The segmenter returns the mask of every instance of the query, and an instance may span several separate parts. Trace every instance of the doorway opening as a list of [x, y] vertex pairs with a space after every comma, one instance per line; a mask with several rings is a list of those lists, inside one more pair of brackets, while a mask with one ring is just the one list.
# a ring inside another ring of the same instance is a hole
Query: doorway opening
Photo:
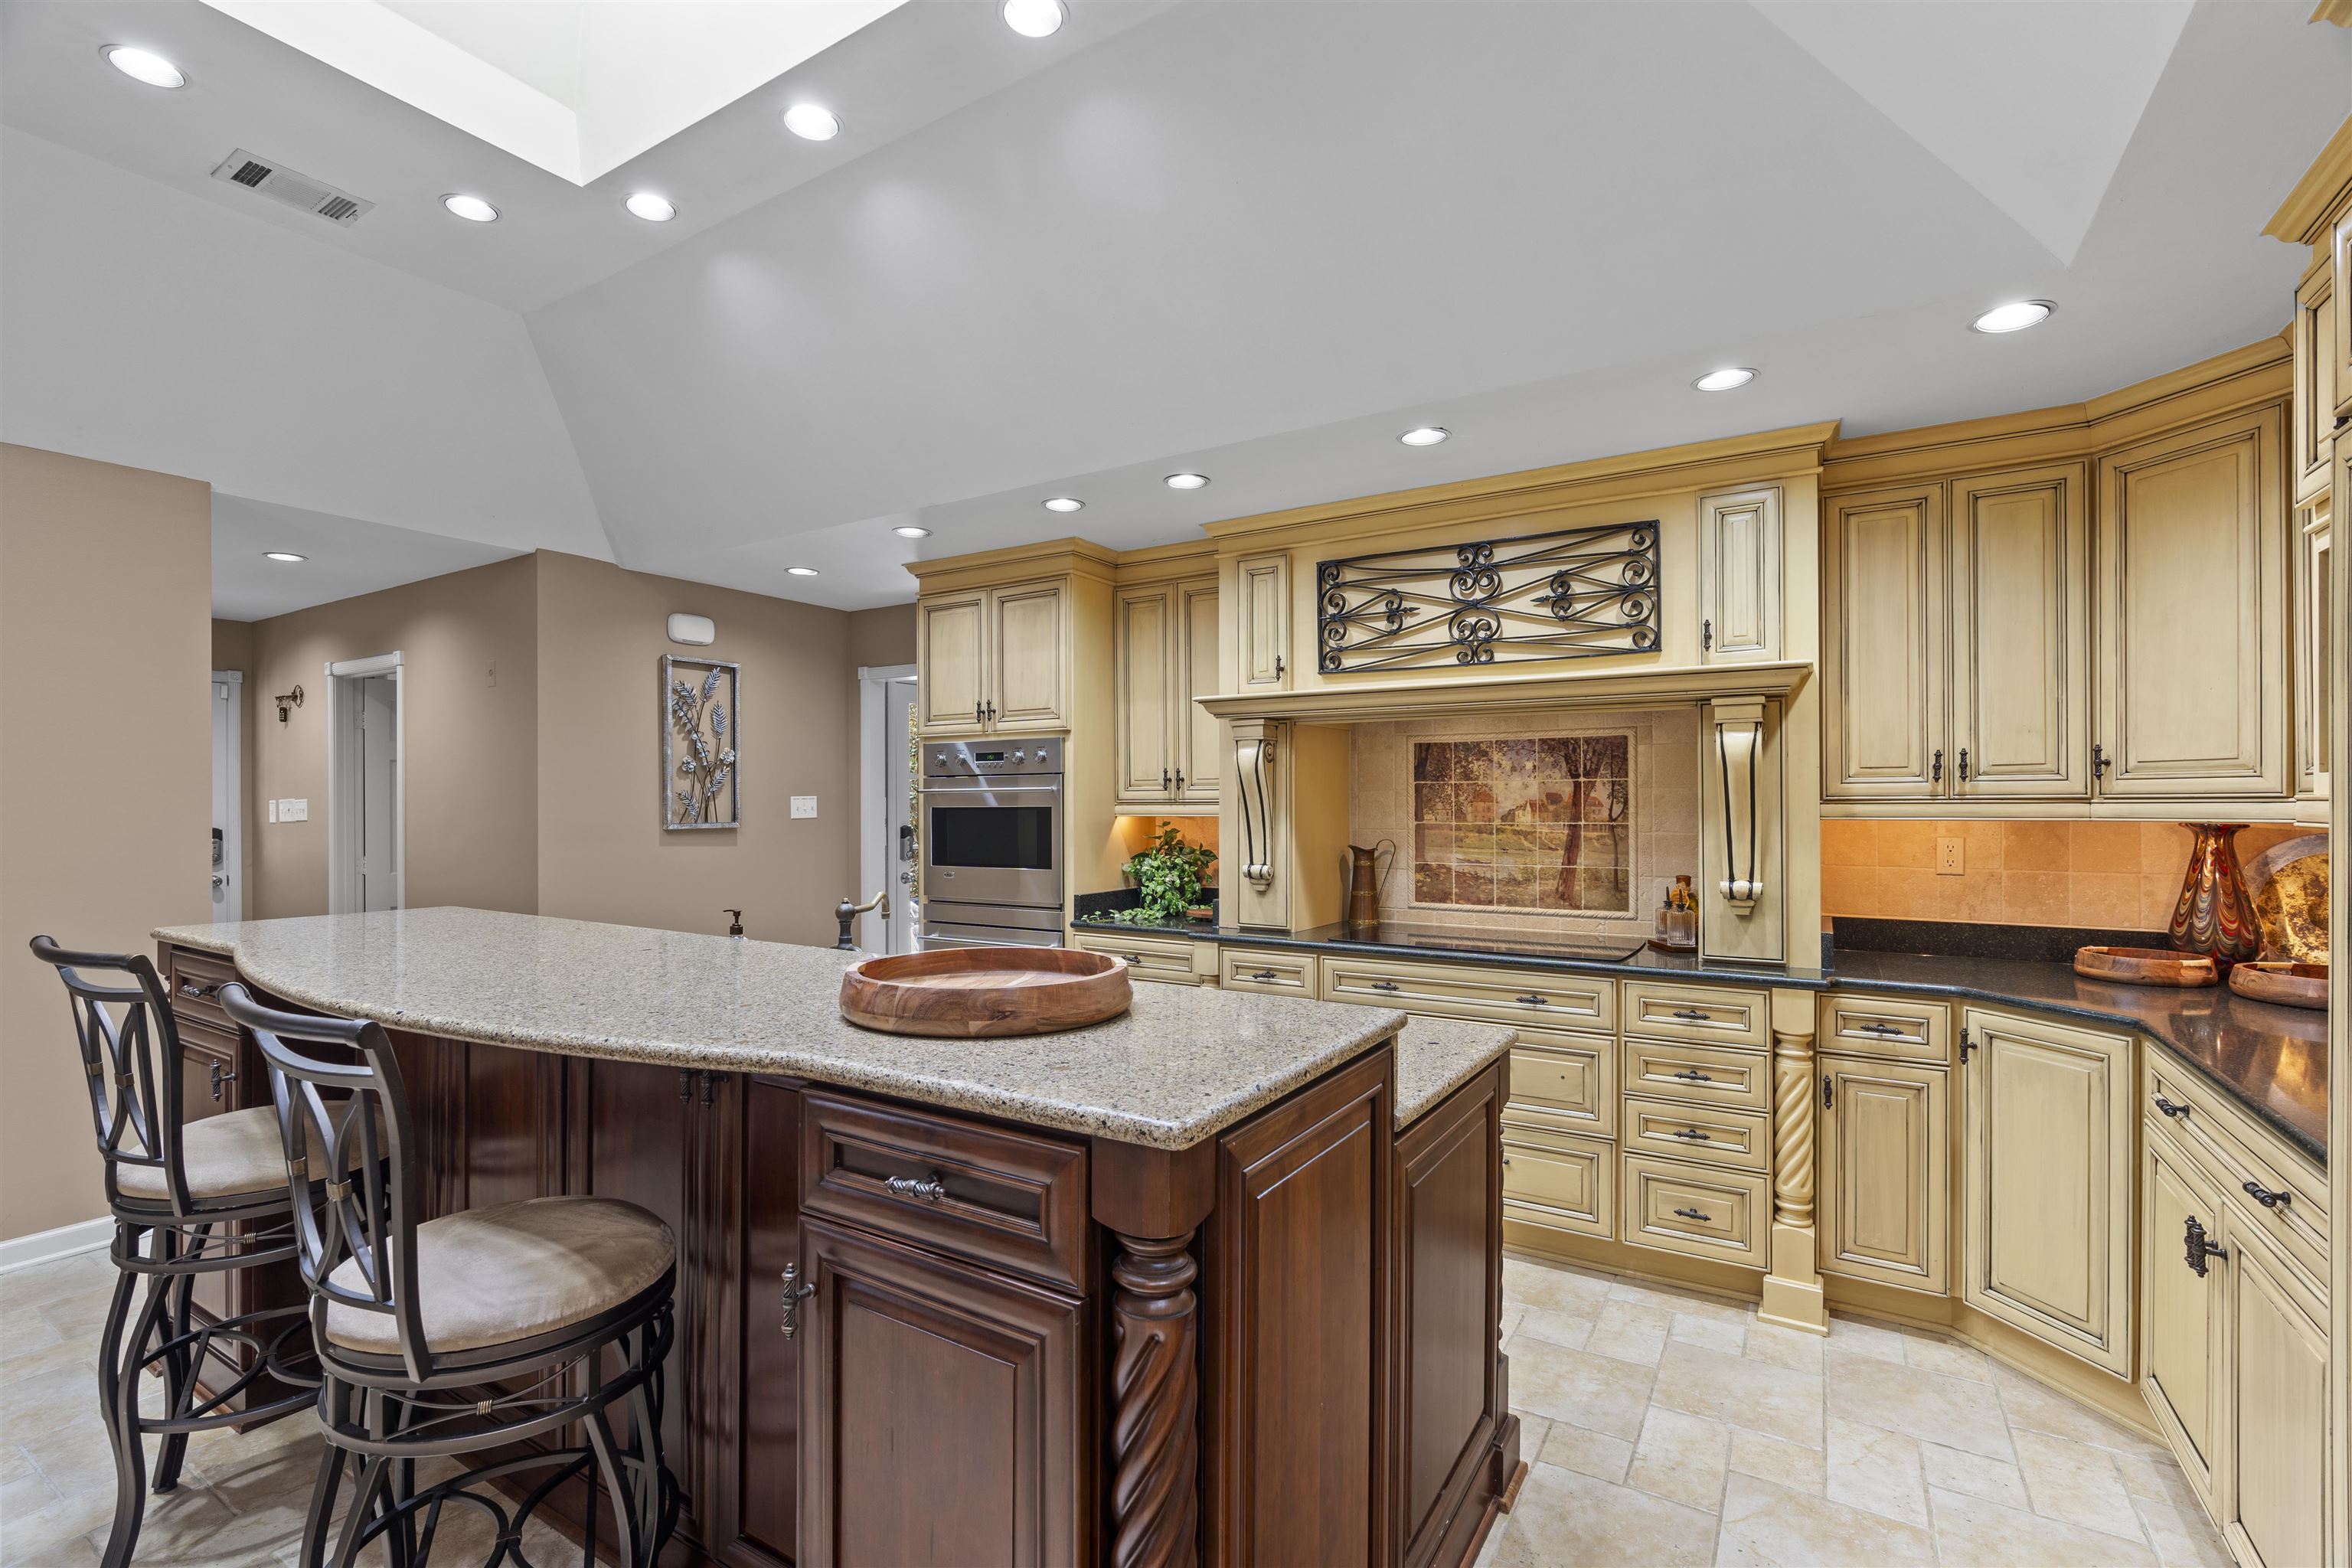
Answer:
[[328, 815], [330, 912], [343, 913], [390, 910], [404, 907], [404, 705], [402, 695], [402, 653], [396, 652], [372, 658], [330, 663], [327, 667], [329, 704]]
[[212, 814], [210, 899], [211, 919], [216, 921], [240, 921], [247, 918], [242, 851], [243, 794], [242, 742], [243, 672], [215, 670], [211, 676]]
[[917, 951], [919, 928], [919, 822], [914, 793], [920, 774], [915, 764], [917, 677], [914, 664], [860, 668], [860, 836], [859, 882], [854, 900], [861, 903], [878, 889], [887, 895], [875, 912], [860, 917], [858, 945], [871, 952], [902, 953]]

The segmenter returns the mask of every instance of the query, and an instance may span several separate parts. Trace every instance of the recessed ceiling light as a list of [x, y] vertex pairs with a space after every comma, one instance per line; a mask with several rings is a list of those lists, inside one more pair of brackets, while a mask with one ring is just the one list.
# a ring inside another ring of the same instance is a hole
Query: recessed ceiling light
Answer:
[[1193, 490], [1205, 487], [1210, 481], [1207, 477], [1197, 473], [1183, 472], [1167, 475], [1164, 481], [1170, 488], [1181, 490]]
[[500, 215], [498, 208], [480, 197], [464, 194], [451, 194], [442, 197], [444, 207], [455, 216], [471, 222], [487, 223], [497, 220]]
[[284, 551], [268, 551], [264, 552], [266, 559], [279, 563], [292, 563], [304, 562], [308, 557], [299, 553]]
[[2000, 334], [2021, 331], [2041, 323], [2053, 312], [2054, 305], [2050, 301], [2035, 300], [2002, 304], [1982, 313], [1971, 323], [1972, 330], [1982, 333]]
[[657, 194], [647, 192], [640, 192], [630, 195], [625, 205], [631, 214], [649, 222], [667, 222], [676, 216], [677, 209], [673, 203]]
[[1744, 386], [1756, 378], [1757, 372], [1749, 367], [1727, 367], [1711, 372], [1698, 377], [1691, 384], [1696, 389], [1705, 392], [1717, 392], [1736, 389]]
[[1040, 38], [1052, 35], [1063, 26], [1066, 18], [1066, 9], [1060, 0], [1004, 0], [1000, 9], [1003, 19], [1010, 28], [1024, 37]]
[[151, 51], [129, 46], [110, 46], [101, 51], [109, 62], [124, 74], [147, 85], [167, 89], [175, 89], [185, 86], [187, 78], [171, 61]]
[[826, 141], [837, 136], [842, 127], [838, 117], [823, 106], [812, 103], [800, 103], [788, 108], [782, 117], [783, 125], [794, 134], [813, 141]]
[[898, 525], [892, 531], [900, 537], [909, 539], [918, 539], [929, 537], [932, 531], [917, 525]]
[[800, 565], [795, 565], [786, 568], [788, 574], [803, 577], [812, 577], [818, 574], [817, 569]]
[[1449, 438], [1450, 431], [1444, 427], [1436, 426], [1423, 426], [1409, 430], [1400, 435], [1398, 438], [1402, 443], [1410, 447], [1428, 447], [1439, 444]]
[[1085, 502], [1079, 499], [1068, 497], [1055, 497], [1047, 499], [1042, 503], [1045, 510], [1058, 513], [1073, 513], [1083, 509]]

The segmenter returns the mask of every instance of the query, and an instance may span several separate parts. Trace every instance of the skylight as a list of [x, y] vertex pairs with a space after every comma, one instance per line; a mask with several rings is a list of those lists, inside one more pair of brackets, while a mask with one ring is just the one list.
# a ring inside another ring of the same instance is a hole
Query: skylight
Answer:
[[573, 184], [584, 185], [895, 10], [904, 0], [799, 0], [762, 6], [677, 0], [204, 0], [211, 7]]

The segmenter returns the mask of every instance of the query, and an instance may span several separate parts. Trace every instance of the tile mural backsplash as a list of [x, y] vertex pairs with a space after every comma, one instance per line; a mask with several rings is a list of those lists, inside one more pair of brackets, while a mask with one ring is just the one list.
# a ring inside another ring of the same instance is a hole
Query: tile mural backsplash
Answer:
[[1697, 870], [1697, 721], [1689, 709], [1467, 714], [1358, 724], [1350, 733], [1349, 842], [1369, 846], [1389, 839], [1397, 852], [1381, 851], [1381, 918], [1425, 926], [1539, 936], [1622, 935], [1631, 922], [1646, 922], [1675, 875]]
[[1413, 819], [1411, 839], [1412, 903], [1437, 910], [1632, 913], [1633, 737], [1622, 732], [1466, 740], [1415, 738], [1412, 742]]

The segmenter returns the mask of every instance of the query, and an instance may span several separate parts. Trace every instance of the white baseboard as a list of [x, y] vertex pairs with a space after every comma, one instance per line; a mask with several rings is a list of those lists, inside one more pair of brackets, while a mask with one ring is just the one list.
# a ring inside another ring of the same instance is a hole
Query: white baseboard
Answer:
[[112, 1219], [104, 1216], [18, 1237], [0, 1241], [0, 1275], [78, 1254], [103, 1248], [111, 1244], [114, 1229]]

